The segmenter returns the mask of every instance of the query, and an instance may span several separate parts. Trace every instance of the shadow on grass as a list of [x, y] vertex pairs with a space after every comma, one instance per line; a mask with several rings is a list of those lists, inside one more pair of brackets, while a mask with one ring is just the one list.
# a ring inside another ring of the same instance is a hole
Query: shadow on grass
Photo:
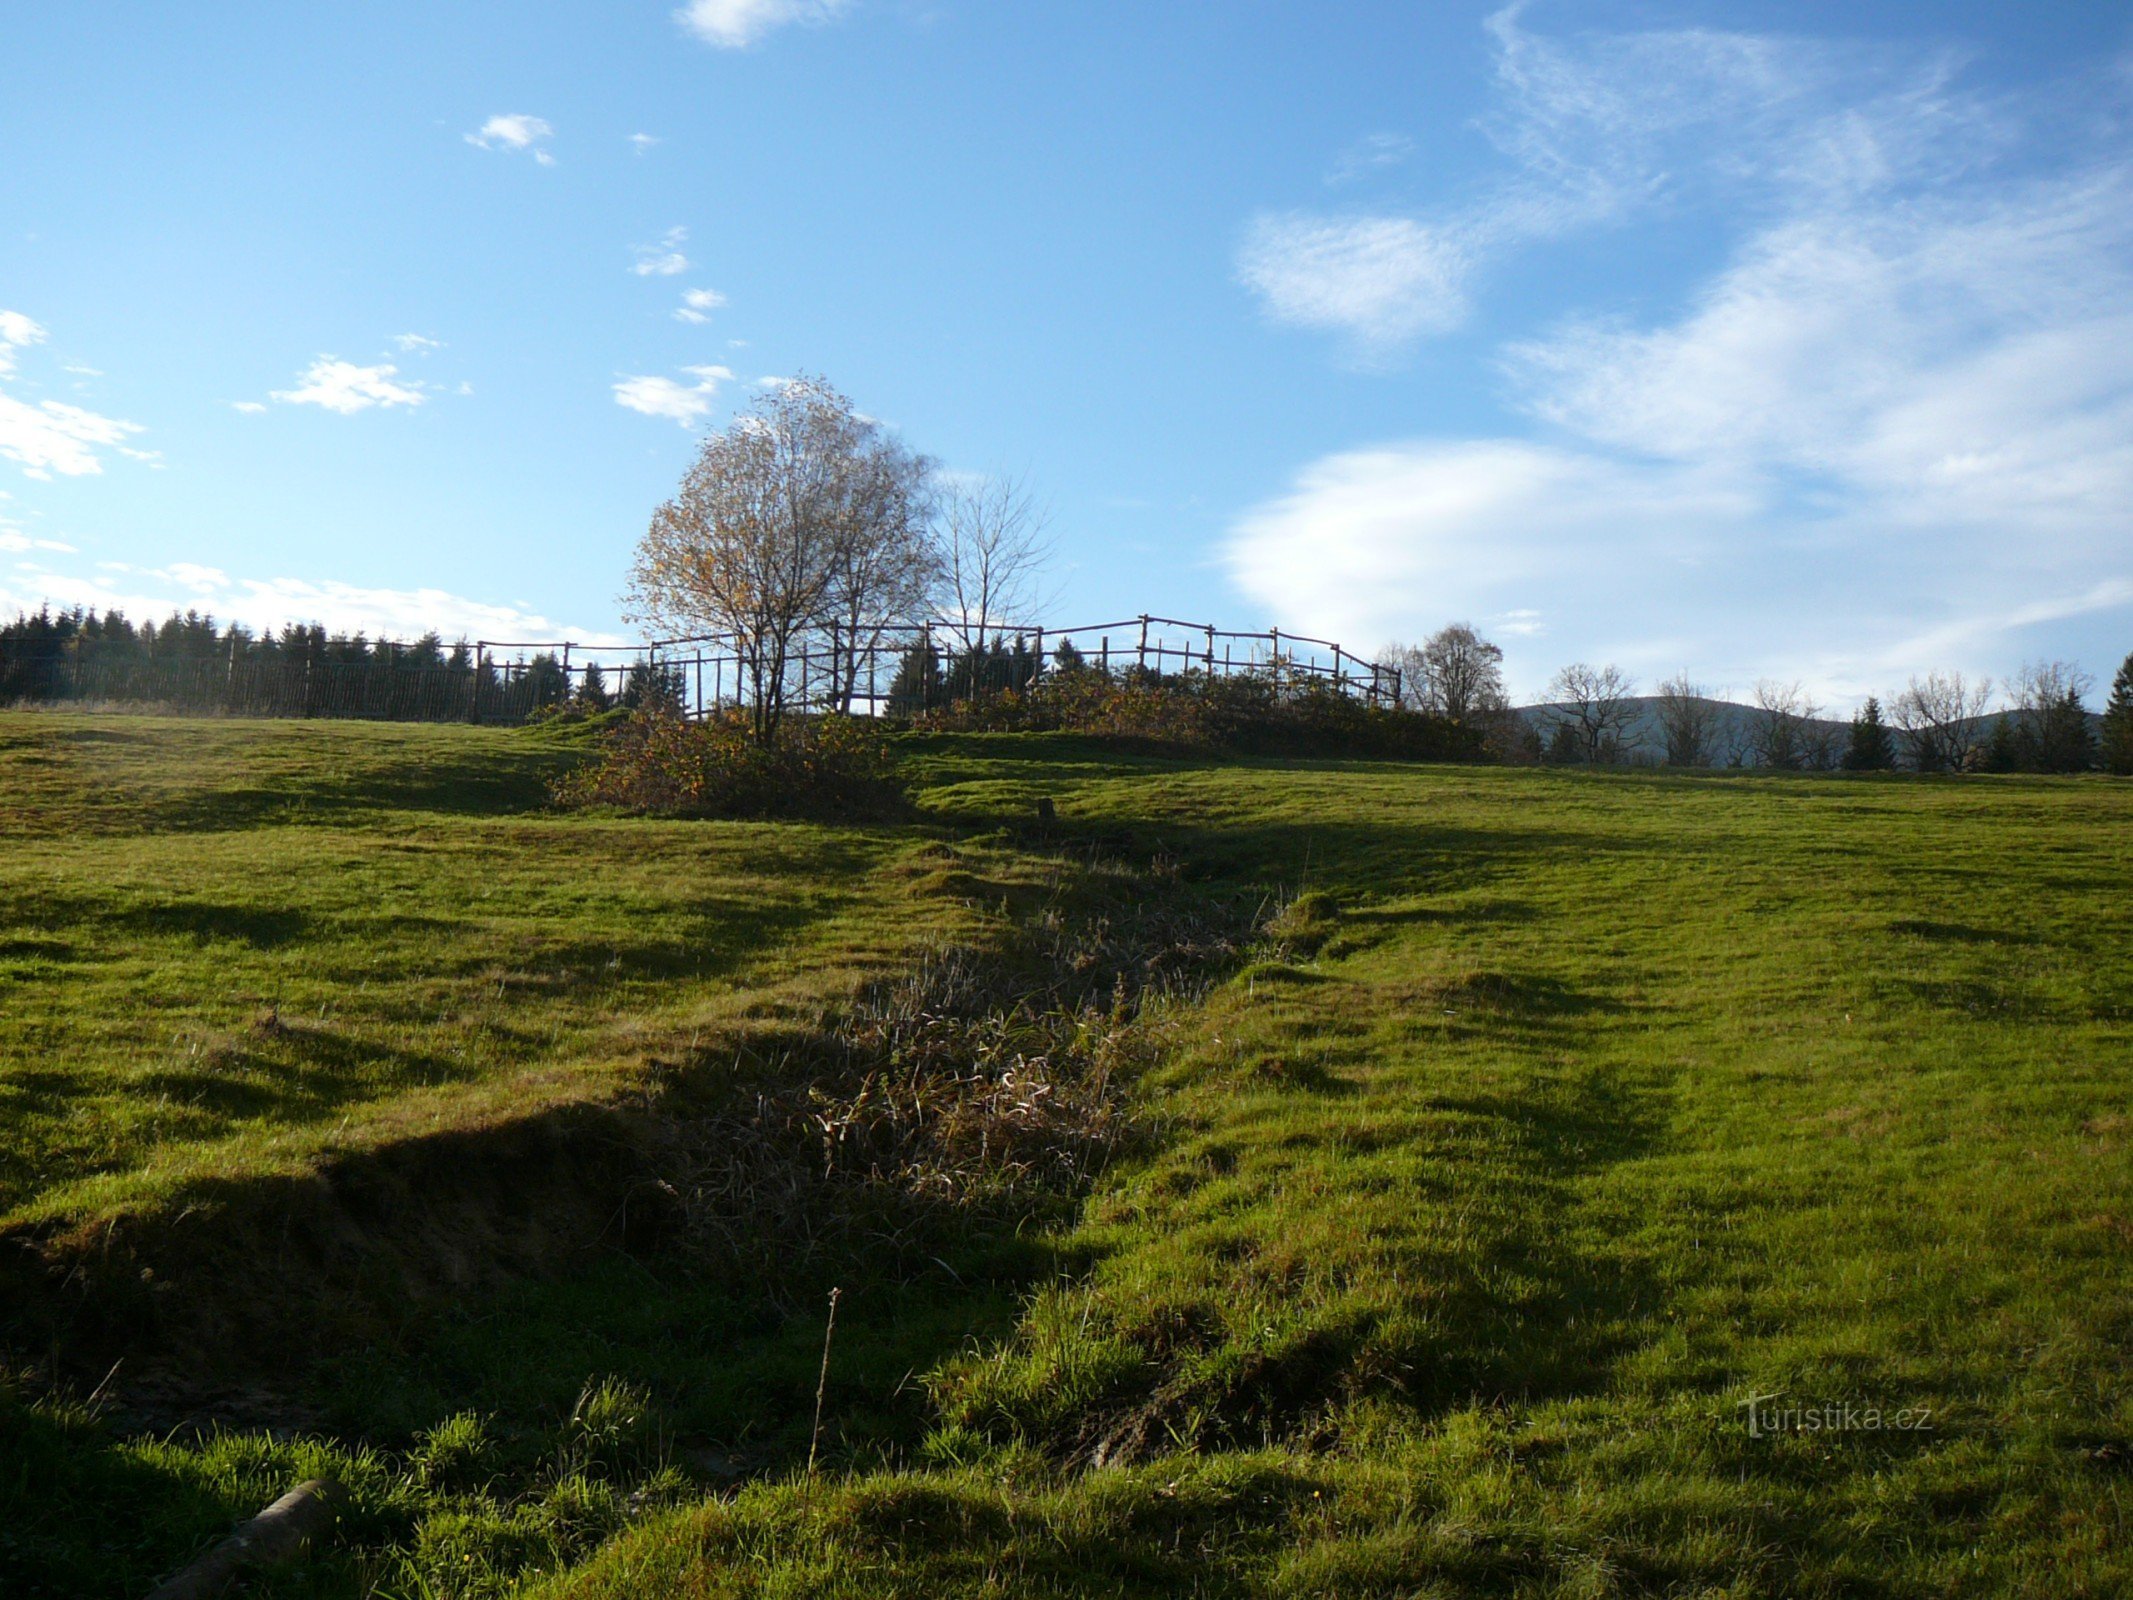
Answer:
[[1947, 943], [1994, 946], [1998, 945], [2017, 946], [2035, 945], [2041, 942], [2036, 935], [1926, 919], [1906, 918], [1892, 921], [1886, 926], [1890, 933]]
[[[853, 892], [816, 892], [803, 899], [701, 895], [671, 912], [678, 932], [502, 944], [487, 934], [454, 960], [449, 954], [468, 926], [439, 918], [381, 916], [374, 940], [367, 925], [260, 906], [191, 902], [114, 907], [94, 899], [44, 899], [27, 908], [37, 920], [102, 931], [102, 951], [141, 955], [141, 939], [234, 943], [275, 954], [275, 964], [249, 964], [241, 981], [196, 965], [200, 992], [227, 1006], [266, 1007], [275, 999], [278, 964], [293, 957], [318, 979], [355, 991], [376, 978], [379, 964], [405, 960], [442, 979], [418, 1001], [382, 1001], [333, 1020], [265, 1011], [234, 1026], [195, 1032], [114, 1079], [107, 1059], [72, 1064], [63, 1051], [0, 1072], [0, 1112], [9, 1134], [0, 1144], [0, 1211], [73, 1180], [138, 1167], [165, 1146], [225, 1139], [251, 1126], [316, 1127], [414, 1089], [463, 1084], [556, 1058], [558, 1035], [595, 1025], [606, 1003], [672, 984], [722, 981], [792, 946], [808, 929], [849, 909]], [[874, 854], [830, 851], [829, 881], [849, 881]], [[33, 938], [13, 941], [49, 961], [54, 947], [94, 960], [98, 949]]]
[[121, 927], [158, 936], [191, 937], [201, 941], [224, 940], [245, 943], [256, 949], [271, 949], [294, 941], [306, 932], [310, 920], [299, 910], [212, 902], [182, 901], [134, 907], [111, 916], [110, 920]]
[[484, 748], [455, 758], [370, 766], [347, 772], [304, 770], [278, 782], [243, 784], [192, 791], [150, 804], [149, 825], [173, 831], [239, 831], [274, 822], [318, 822], [380, 812], [431, 813], [461, 816], [522, 814], [548, 808], [551, 783], [578, 759], [572, 752], [548, 749], [498, 751]]
[[[12, 1596], [121, 1596], [143, 1593], [168, 1573], [173, 1561], [228, 1529], [241, 1512], [225, 1497], [125, 1454], [86, 1417], [30, 1408], [0, 1389], [0, 1491], [0, 1575]], [[83, 1520], [105, 1526], [106, 1535], [92, 1543], [81, 1538]]]

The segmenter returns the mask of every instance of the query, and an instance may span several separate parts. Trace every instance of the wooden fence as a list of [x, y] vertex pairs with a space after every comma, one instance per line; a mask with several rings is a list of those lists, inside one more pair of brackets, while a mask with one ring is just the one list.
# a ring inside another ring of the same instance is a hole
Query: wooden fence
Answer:
[[569, 641], [479, 641], [444, 658], [381, 642], [354, 658], [308, 655], [260, 646], [176, 659], [79, 640], [57, 653], [0, 659], [0, 701], [126, 704], [183, 712], [275, 717], [515, 723], [565, 702], [657, 699], [699, 718], [751, 702], [758, 678], [782, 672], [787, 706], [803, 711], [840, 710], [866, 715], [903, 715], [1001, 689], [1020, 689], [1069, 666], [1110, 674], [1164, 679], [1268, 672], [1388, 706], [1400, 699], [1399, 669], [1363, 659], [1334, 642], [1280, 631], [1248, 632], [1147, 615], [1079, 627], [990, 630], [974, 649], [961, 628], [943, 622], [820, 630], [803, 637], [779, 667], [755, 657], [731, 636], [708, 635], [617, 647]]
[[[1337, 642], [1273, 629], [1251, 633], [1149, 614], [1111, 622], [1070, 627], [988, 631], [976, 650], [960, 626], [941, 622], [871, 627], [853, 637], [832, 629], [810, 636], [786, 658], [783, 670], [789, 704], [867, 714], [896, 714], [934, 707], [990, 689], [1021, 688], [1069, 664], [1103, 673], [1170, 678], [1276, 672], [1288, 682], [1312, 682], [1389, 708], [1400, 701], [1400, 670], [1359, 656]], [[659, 640], [645, 647], [645, 660], [680, 677], [685, 708], [694, 716], [747, 703], [752, 696], [758, 665], [729, 634]]]

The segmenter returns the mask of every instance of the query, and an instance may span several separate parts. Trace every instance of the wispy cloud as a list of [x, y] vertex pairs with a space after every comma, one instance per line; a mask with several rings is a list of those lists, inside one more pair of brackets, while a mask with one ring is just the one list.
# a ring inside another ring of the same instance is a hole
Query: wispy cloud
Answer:
[[1407, 218], [1379, 216], [1332, 218], [1295, 213], [1260, 216], [1251, 224], [1237, 264], [1240, 280], [1259, 295], [1267, 314], [1276, 321], [1346, 334], [1360, 355], [1401, 345], [1419, 335], [1447, 331], [1464, 320], [1468, 307], [1466, 282], [1472, 266], [1473, 242]]
[[775, 29], [794, 24], [819, 26], [835, 20], [850, 9], [851, 0], [691, 0], [674, 14], [684, 29], [696, 37], [720, 48], [736, 49], [750, 46]]
[[[1728, 260], [1677, 313], [1641, 323], [1575, 313], [1503, 347], [1500, 366], [1531, 437], [1403, 440], [1324, 457], [1233, 528], [1227, 555], [1239, 586], [1315, 626], [1359, 639], [1422, 631], [1452, 615], [1547, 616], [1550, 648], [1664, 671], [1693, 656], [1719, 680], [1807, 676], [1836, 697], [1884, 686], [1877, 674], [1945, 663], [1989, 670], [2020, 629], [2127, 605], [2125, 507], [2133, 504], [2133, 374], [2119, 354], [2133, 343], [2133, 144], [2110, 118], [2058, 115], [2082, 85], [1974, 103], [1943, 55], [1893, 62], [1887, 52], [1701, 33], [1539, 42], [1510, 18], [1497, 19], [1504, 109], [1491, 134], [1573, 211], [1632, 220], [1640, 207], [1678, 204], [1695, 171], [1670, 163], [1673, 197], [1653, 194], [1654, 152], [1689, 127], [1737, 234]], [[1382, 259], [1326, 248], [1339, 271], [1304, 272], [1311, 249], [1279, 249], [1254, 285], [1285, 320], [1340, 329], [1372, 350], [1453, 320], [1491, 246], [1455, 250], [1384, 220]]]
[[445, 347], [442, 341], [415, 333], [403, 333], [393, 336], [391, 343], [402, 353], [427, 355]]
[[617, 404], [645, 415], [673, 420], [688, 428], [711, 413], [719, 387], [734, 380], [735, 375], [727, 366], [689, 366], [680, 370], [698, 381], [686, 385], [664, 375], [631, 375], [617, 380], [612, 387]]
[[635, 154], [642, 156], [655, 146], [662, 142], [660, 138], [643, 132], [628, 135], [628, 140]]
[[708, 288], [695, 288], [684, 292], [683, 304], [673, 312], [674, 319], [693, 324], [703, 324], [709, 320], [709, 313], [727, 304], [727, 297], [718, 291]]
[[48, 333], [43, 327], [25, 314], [11, 310], [0, 310], [0, 376], [14, 372], [18, 349], [44, 342]]
[[[291, 576], [250, 577], [204, 563], [173, 561], [157, 568], [103, 560], [88, 571], [56, 569], [57, 563], [0, 580], [0, 616], [49, 605], [119, 609], [136, 618], [154, 618], [192, 608], [265, 631], [291, 623], [318, 623], [336, 632], [409, 640], [433, 629], [447, 639], [571, 640], [591, 646], [628, 643], [622, 636], [511, 604], [479, 599], [436, 588], [397, 589]], [[0, 536], [0, 550], [11, 548]]]
[[[1418, 338], [1452, 331], [1468, 319], [1482, 275], [1514, 254], [1589, 229], [1683, 206], [1698, 194], [1722, 190], [1735, 204], [1779, 204], [1807, 195], [1839, 196], [1958, 174], [2009, 132], [1994, 107], [1955, 88], [1958, 61], [1941, 54], [1921, 63], [1896, 51], [1692, 29], [1550, 38], [1526, 31], [1515, 5], [1490, 17], [1498, 105], [1478, 126], [1500, 158], [1498, 169], [1464, 197], [1409, 214], [1269, 210], [1248, 222], [1238, 256], [1238, 276], [1273, 322], [1342, 334], [1349, 355], [1380, 363]], [[1348, 181], [1404, 155], [1395, 135], [1378, 135], [1343, 154], [1330, 181]]]
[[322, 354], [304, 371], [292, 389], [271, 391], [270, 399], [290, 405], [314, 405], [346, 416], [376, 407], [418, 406], [426, 402], [425, 386], [415, 381], [401, 381], [397, 367], [387, 362], [365, 366]]
[[1366, 136], [1344, 150], [1336, 160], [1325, 181], [1331, 186], [1340, 186], [1357, 182], [1373, 174], [1399, 166], [1411, 159], [1415, 151], [1413, 138], [1393, 132], [1378, 132]]
[[[144, 431], [140, 426], [50, 398], [32, 402], [0, 386], [0, 457], [17, 463], [25, 476], [35, 480], [99, 474], [102, 469], [99, 449], [125, 449], [128, 438]], [[0, 309], [0, 380], [17, 380], [20, 351], [46, 342], [47, 329], [22, 312]]]
[[657, 245], [639, 245], [634, 248], [635, 260], [630, 270], [638, 276], [675, 276], [687, 271], [691, 264], [680, 248], [687, 238], [687, 228], [677, 226], [668, 230]]
[[479, 129], [464, 136], [467, 143], [482, 149], [509, 152], [530, 152], [538, 164], [554, 165], [554, 156], [545, 146], [555, 133], [552, 125], [542, 118], [522, 113], [492, 115]]
[[76, 547], [63, 541], [33, 537], [23, 532], [19, 524], [0, 516], [0, 553], [21, 555], [34, 552], [47, 553], [76, 553]]

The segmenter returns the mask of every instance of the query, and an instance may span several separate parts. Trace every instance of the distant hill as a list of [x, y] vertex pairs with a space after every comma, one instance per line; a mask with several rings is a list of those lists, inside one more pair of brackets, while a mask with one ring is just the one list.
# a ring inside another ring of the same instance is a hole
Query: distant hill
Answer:
[[[1713, 713], [1711, 766], [1754, 765], [1753, 738], [1759, 711], [1756, 707], [1729, 701], [1706, 698], [1698, 701]], [[1663, 762], [1667, 745], [1659, 715], [1659, 696], [1636, 696], [1628, 702], [1632, 712], [1623, 741], [1626, 753], [1635, 761]], [[1517, 708], [1517, 712], [1547, 740], [1565, 709], [1560, 703], [1544, 703]], [[1840, 754], [1849, 738], [1849, 719], [1820, 718], [1809, 721], [1807, 728], [1833, 741]]]
[[[1706, 698], [1699, 701], [1714, 712], [1710, 766], [1755, 765], [1754, 739], [1760, 708], [1730, 701]], [[1667, 748], [1659, 714], [1659, 696], [1637, 696], [1628, 701], [1632, 713], [1623, 745], [1630, 760], [1641, 763], [1662, 763]], [[1828, 740], [1839, 757], [1849, 742], [1849, 716], [1808, 720], [1805, 727]], [[1558, 702], [1516, 708], [1516, 712], [1547, 739], [1565, 708]], [[2002, 712], [1996, 710], [1971, 721], [1986, 735]], [[2100, 732], [2101, 714], [2089, 712], [2091, 728]], [[1899, 752], [1902, 748], [1902, 735], [1891, 727]]]

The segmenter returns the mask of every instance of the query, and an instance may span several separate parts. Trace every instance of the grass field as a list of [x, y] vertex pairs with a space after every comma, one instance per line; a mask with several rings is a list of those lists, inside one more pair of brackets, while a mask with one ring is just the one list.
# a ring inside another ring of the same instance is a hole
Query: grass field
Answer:
[[[303, 1427], [157, 1440], [128, 1434], [127, 1414], [48, 1399], [0, 1410], [0, 1551], [26, 1593], [129, 1592], [308, 1470], [338, 1472], [358, 1502], [343, 1548], [281, 1586], [288, 1593], [643, 1595], [2110, 1595], [2133, 1589], [2133, 960], [2133, 787], [2103, 780], [1726, 777], [1160, 760], [1042, 736], [908, 739], [920, 818], [870, 829], [575, 819], [539, 805], [568, 740], [474, 730], [183, 724], [19, 716], [0, 719], [1, 906], [0, 1163], [7, 1217], [47, 1238], [129, 1210], [183, 1207], [203, 1180], [270, 1179], [446, 1123], [479, 1129], [554, 1103], [627, 1093], [662, 1051], [825, 1002], [937, 940], [1048, 913], [1025, 893], [1090, 846], [1151, 862], [1144, 916], [1177, 900], [1288, 906], [1270, 934], [1139, 1023], [1155, 1040], [1126, 1102], [1143, 1135], [1068, 1209], [1016, 1228], [980, 1214], [917, 1269], [853, 1249], [747, 1273], [620, 1249], [411, 1321], [391, 1341], [319, 1363], [291, 1390]], [[818, 1473], [803, 1474], [829, 1286], [841, 1288]], [[1013, 827], [1041, 795], [1059, 805], [1056, 837]], [[912, 876], [945, 847], [968, 872]]]

